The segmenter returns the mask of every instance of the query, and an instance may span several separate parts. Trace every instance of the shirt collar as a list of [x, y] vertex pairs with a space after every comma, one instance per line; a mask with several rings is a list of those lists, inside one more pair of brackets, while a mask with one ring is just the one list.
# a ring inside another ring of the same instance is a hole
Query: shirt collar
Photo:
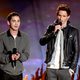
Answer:
[[[7, 33], [8, 36], [12, 36], [10, 32], [10, 30], [8, 30]], [[17, 36], [21, 37], [21, 32], [19, 30]]]

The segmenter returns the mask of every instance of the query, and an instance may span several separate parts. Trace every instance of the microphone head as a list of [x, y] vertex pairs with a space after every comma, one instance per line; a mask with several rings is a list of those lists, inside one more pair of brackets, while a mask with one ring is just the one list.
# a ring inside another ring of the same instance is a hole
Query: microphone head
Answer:
[[18, 51], [17, 50], [16, 48], [13, 48], [13, 52], [14, 54]]
[[55, 25], [59, 25], [62, 26], [62, 24], [61, 20], [56, 20], [55, 23]]
[[58, 23], [61, 27], [62, 26], [62, 22], [61, 21]]

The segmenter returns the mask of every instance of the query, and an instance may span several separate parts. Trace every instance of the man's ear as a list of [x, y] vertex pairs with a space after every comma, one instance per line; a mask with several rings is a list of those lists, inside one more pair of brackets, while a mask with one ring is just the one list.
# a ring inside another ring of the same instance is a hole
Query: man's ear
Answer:
[[69, 20], [70, 16], [70, 14], [68, 17]]
[[11, 22], [7, 21], [7, 24], [10, 25], [10, 23]]

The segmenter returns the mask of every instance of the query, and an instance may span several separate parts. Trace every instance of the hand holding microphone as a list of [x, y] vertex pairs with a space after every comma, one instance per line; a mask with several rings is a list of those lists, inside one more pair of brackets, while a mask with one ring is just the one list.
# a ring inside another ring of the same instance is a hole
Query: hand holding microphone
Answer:
[[12, 65], [14, 68], [15, 70], [16, 65], [16, 61], [19, 59], [20, 55], [15, 47], [14, 49], [13, 47], [13, 52], [11, 56], [12, 64]]
[[20, 56], [21, 55], [17, 52], [16, 54], [12, 54], [11, 59], [12, 57], [12, 61], [18, 60]]
[[62, 22], [59, 20], [57, 20], [55, 24], [55, 27], [54, 32], [55, 32], [59, 31], [62, 27]]
[[18, 60], [20, 56], [20, 55], [15, 47], [14, 49], [13, 47], [13, 53], [11, 57], [12, 61]]
[[56, 25], [55, 28], [54, 32], [56, 32], [60, 30], [61, 28], [61, 26], [60, 25]]

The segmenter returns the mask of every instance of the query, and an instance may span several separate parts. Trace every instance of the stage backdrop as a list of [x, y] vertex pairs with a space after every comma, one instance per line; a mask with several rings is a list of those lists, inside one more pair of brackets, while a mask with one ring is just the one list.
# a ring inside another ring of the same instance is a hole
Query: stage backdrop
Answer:
[[40, 37], [42, 37], [48, 26], [48, 25], [53, 24], [53, 23], [56, 18], [56, 10], [57, 6], [61, 3], [66, 3], [70, 5], [72, 11], [70, 20], [72, 24], [73, 25], [80, 30], [80, 0], [1, 0], [0, 3], [0, 32], [4, 31], [8, 29], [6, 21], [6, 16], [7, 16], [9, 12], [14, 11], [16, 11], [20, 13], [21, 17], [21, 25], [20, 29], [28, 34], [30, 46], [30, 56], [29, 60], [23, 63], [24, 65], [24, 69], [23, 76], [28, 75], [28, 80], [31, 80], [32, 75], [34, 75], [36, 70], [38, 69], [36, 68], [40, 68], [43, 63], [44, 67], [44, 71], [45, 71], [45, 67], [46, 65], [44, 64], [45, 56], [46, 49], [46, 45], [44, 46], [40, 46], [39, 41]]

